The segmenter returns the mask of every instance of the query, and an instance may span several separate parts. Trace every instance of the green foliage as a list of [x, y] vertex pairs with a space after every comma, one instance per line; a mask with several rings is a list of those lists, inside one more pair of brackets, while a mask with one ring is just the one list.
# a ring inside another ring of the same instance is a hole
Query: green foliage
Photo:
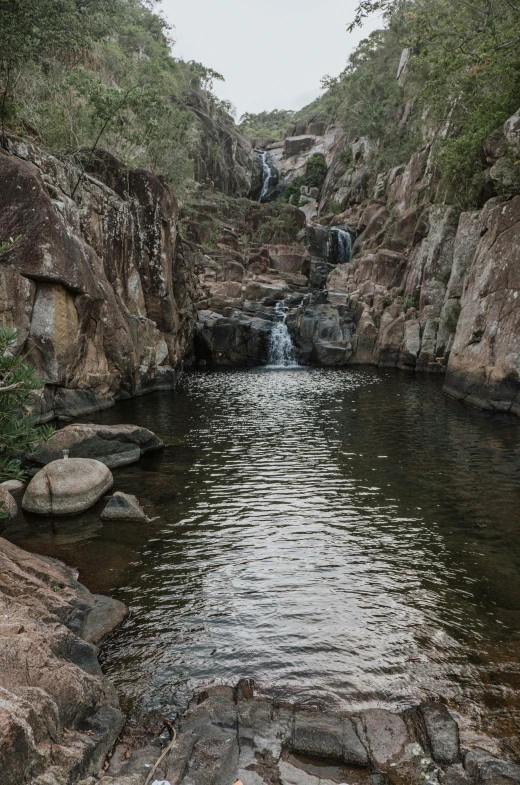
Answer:
[[[477, 205], [487, 163], [483, 154], [483, 144], [487, 137], [518, 109], [520, 90], [520, 5], [513, 0], [361, 0], [350, 29], [358, 26], [368, 15], [378, 12], [385, 16], [387, 27], [369, 37], [352, 56], [346, 71], [335, 80], [324, 80], [329, 90], [325, 102], [344, 124], [357, 127], [360, 134], [381, 139], [383, 143], [377, 166], [383, 168], [403, 163], [415, 147], [420, 147], [417, 116], [423, 115], [438, 133], [435, 152], [441, 178], [439, 197], [466, 206]], [[395, 78], [400, 50], [409, 49], [410, 59], [404, 88], [399, 86]], [[398, 120], [406, 101], [415, 105], [414, 115], [403, 130]]]
[[410, 296], [406, 296], [403, 302], [403, 307], [405, 311], [407, 311], [411, 308], [413, 308], [417, 310], [419, 310], [420, 305], [417, 299], [414, 298]]
[[320, 154], [315, 154], [308, 159], [306, 166], [306, 174], [297, 178], [288, 185], [284, 194], [284, 200], [298, 206], [300, 198], [300, 191], [302, 186], [314, 188], [318, 188], [320, 193], [325, 181], [328, 169], [325, 157]]
[[329, 204], [326, 211], [334, 215], [338, 215], [342, 212], [343, 212], [342, 204], [339, 202], [333, 202]]
[[211, 92], [215, 81], [224, 79], [220, 74], [194, 61], [187, 63], [173, 57], [169, 25], [155, 10], [156, 3], [148, 0], [0, 0], [0, 82], [2, 101], [0, 105], [4, 125], [20, 135], [30, 134], [54, 153], [79, 162], [84, 151], [103, 146], [130, 166], [145, 167], [168, 177], [178, 195], [193, 172], [190, 157], [194, 116], [188, 108], [189, 96], [198, 92], [225, 117], [234, 110], [230, 103], [218, 101]]
[[36, 377], [34, 369], [26, 364], [23, 359], [14, 355], [13, 350], [18, 337], [18, 332], [11, 328], [0, 328], [0, 480], [13, 479], [21, 479], [25, 476], [19, 460], [22, 455], [32, 455], [43, 442], [51, 438], [53, 430], [47, 426], [37, 426], [34, 417], [25, 414], [24, 408], [29, 402], [33, 392], [43, 388], [43, 382]]
[[265, 111], [258, 114], [248, 113], [244, 114], [240, 119], [240, 128], [243, 133], [252, 138], [266, 138], [276, 140], [281, 139], [288, 128], [293, 124], [296, 112], [289, 110], [274, 110], [269, 112]]

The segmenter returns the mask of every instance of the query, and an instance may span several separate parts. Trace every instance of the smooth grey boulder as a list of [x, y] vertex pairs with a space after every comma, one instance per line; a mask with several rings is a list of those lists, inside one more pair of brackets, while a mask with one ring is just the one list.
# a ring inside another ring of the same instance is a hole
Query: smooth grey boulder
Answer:
[[28, 512], [44, 515], [63, 515], [79, 513], [93, 506], [113, 485], [113, 477], [106, 465], [97, 460], [73, 458], [68, 460], [58, 460], [48, 464], [33, 477], [23, 497], [22, 508]]
[[98, 425], [89, 423], [69, 425], [55, 433], [52, 439], [40, 452], [35, 459], [42, 464], [47, 464], [62, 457], [62, 451], [68, 449], [71, 458], [85, 458], [99, 460], [109, 468], [113, 468], [130, 464], [138, 461], [146, 452], [162, 449], [165, 445], [152, 431], [138, 426], [126, 424], [122, 425]]
[[427, 703], [420, 706], [419, 711], [422, 717], [430, 743], [433, 758], [437, 764], [448, 766], [460, 762], [459, 730], [456, 722], [446, 707], [439, 703]]
[[109, 500], [101, 514], [101, 519], [106, 521], [148, 522], [148, 518], [135, 496], [117, 491]]
[[0, 512], [7, 515], [8, 519], [13, 519], [17, 514], [18, 510], [16, 502], [9, 490], [2, 486], [0, 486]]
[[19, 480], [7, 480], [7, 481], [0, 483], [0, 489], [3, 489], [11, 493], [21, 490], [24, 486], [23, 482]]

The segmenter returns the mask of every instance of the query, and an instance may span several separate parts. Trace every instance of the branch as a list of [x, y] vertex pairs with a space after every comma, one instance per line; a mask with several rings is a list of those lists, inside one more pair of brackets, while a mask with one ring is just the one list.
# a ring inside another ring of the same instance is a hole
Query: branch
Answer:
[[12, 384], [5, 387], [0, 387], [0, 393], [7, 392], [20, 388], [22, 386], [22, 382], [18, 382]]

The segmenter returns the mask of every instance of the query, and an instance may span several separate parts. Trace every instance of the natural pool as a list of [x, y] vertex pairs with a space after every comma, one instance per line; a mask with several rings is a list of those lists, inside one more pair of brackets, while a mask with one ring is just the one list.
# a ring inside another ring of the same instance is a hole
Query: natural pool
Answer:
[[212, 680], [229, 683], [252, 676], [264, 692], [286, 699], [331, 707], [402, 706], [422, 697], [442, 698], [472, 721], [474, 727], [504, 738], [506, 747], [520, 755], [520, 422], [505, 415], [491, 416], [444, 398], [439, 379], [369, 369], [268, 371], [258, 370], [187, 374], [178, 393], [159, 393], [130, 401], [87, 419], [102, 423], [133, 422], [153, 429], [168, 445], [165, 451], [115, 473], [116, 489], [136, 494], [154, 520], [147, 525], [100, 522], [101, 504], [86, 515], [51, 522], [33, 517], [15, 521], [4, 535], [31, 551], [52, 555], [79, 569], [80, 579], [93, 591], [112, 594], [131, 606], [132, 616], [104, 649], [103, 666], [121, 690], [128, 711], [169, 710], [182, 705], [194, 687]]

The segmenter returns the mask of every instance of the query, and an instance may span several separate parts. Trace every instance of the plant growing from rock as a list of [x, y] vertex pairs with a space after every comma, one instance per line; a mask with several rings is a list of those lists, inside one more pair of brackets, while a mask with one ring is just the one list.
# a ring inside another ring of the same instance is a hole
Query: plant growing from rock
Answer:
[[[36, 376], [34, 369], [26, 363], [23, 357], [17, 357], [13, 351], [16, 344], [19, 332], [11, 327], [0, 327], [0, 481], [11, 479], [24, 479], [25, 473], [21, 467], [20, 458], [24, 455], [33, 455], [40, 445], [52, 437], [53, 429], [48, 426], [38, 426], [34, 417], [26, 413], [26, 407], [29, 403], [33, 392], [42, 389], [45, 383]], [[0, 244], [0, 258], [8, 254], [20, 239], [12, 238], [7, 242]], [[5, 517], [0, 506], [0, 518]]]
[[20, 462], [21, 456], [34, 454], [42, 443], [47, 441], [52, 437], [53, 429], [48, 426], [38, 426], [35, 417], [26, 413], [26, 408], [30, 403], [33, 392], [42, 389], [45, 383], [36, 376], [34, 368], [28, 365], [22, 357], [17, 357], [13, 351], [19, 332], [10, 327], [1, 327], [0, 332], [0, 481], [11, 479], [22, 479], [26, 476]]

